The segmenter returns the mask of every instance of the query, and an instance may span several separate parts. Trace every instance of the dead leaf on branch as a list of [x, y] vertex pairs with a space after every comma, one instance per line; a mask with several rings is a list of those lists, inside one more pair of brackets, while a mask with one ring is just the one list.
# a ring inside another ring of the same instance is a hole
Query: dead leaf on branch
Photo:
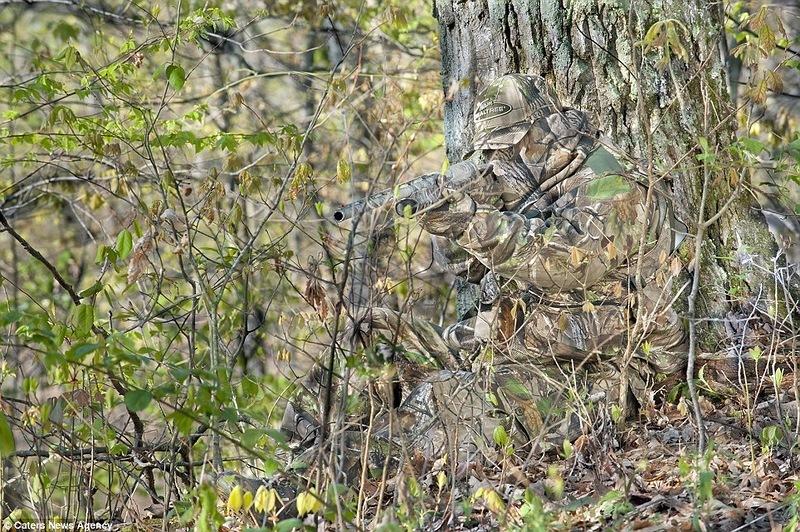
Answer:
[[148, 256], [155, 246], [154, 238], [149, 228], [135, 243], [132, 250], [127, 271], [127, 283], [131, 284], [137, 281], [147, 270], [149, 263]]
[[325, 320], [328, 315], [328, 307], [324, 290], [317, 277], [308, 277], [308, 282], [304, 296], [308, 303], [314, 308], [321, 320]]

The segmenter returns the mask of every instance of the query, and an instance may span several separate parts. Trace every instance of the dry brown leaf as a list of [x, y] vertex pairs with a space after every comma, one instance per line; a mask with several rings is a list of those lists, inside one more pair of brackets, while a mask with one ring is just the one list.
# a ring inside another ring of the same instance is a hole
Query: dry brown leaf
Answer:
[[137, 241], [134, 245], [130, 255], [127, 273], [127, 283], [131, 284], [137, 281], [146, 271], [149, 265], [148, 255], [154, 248], [154, 240], [150, 229], [148, 229]]
[[315, 277], [309, 277], [304, 297], [310, 305], [314, 308], [321, 320], [325, 320], [328, 315], [328, 308], [324, 291], [319, 280]]
[[674, 277], [680, 274], [683, 266], [682, 261], [677, 256], [673, 258], [670, 264], [670, 271]]

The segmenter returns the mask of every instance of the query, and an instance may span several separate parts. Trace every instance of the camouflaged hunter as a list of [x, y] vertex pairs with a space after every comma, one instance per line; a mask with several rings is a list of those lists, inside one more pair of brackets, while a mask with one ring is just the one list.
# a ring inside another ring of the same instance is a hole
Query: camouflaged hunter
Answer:
[[[496, 195], [472, 194], [472, 189], [452, 188], [444, 178], [432, 193], [441, 197], [438, 208], [422, 210], [418, 221], [432, 236], [436, 263], [476, 289], [460, 300], [458, 322], [443, 329], [387, 309], [370, 309], [371, 326], [398, 334], [409, 349], [425, 352], [441, 362], [445, 369], [429, 372], [393, 413], [396, 423], [384, 422], [375, 439], [403, 447], [409, 456], [435, 460], [446, 454], [464, 461], [494, 446], [494, 431], [502, 424], [517, 449], [529, 449], [542, 442], [576, 436], [579, 405], [619, 402], [621, 365], [626, 351], [631, 352], [629, 390], [622, 390], [641, 403], [660, 378], [683, 370], [685, 363], [684, 329], [670, 302], [671, 277], [668, 260], [680, 240], [682, 224], [675, 221], [664, 181], [648, 186], [646, 177], [626, 169], [598, 139], [599, 133], [578, 110], [565, 108], [541, 77], [513, 74], [494, 80], [479, 94], [474, 111], [474, 145], [469, 160], [491, 166]], [[287, 420], [301, 415], [299, 408], [291, 407]]]

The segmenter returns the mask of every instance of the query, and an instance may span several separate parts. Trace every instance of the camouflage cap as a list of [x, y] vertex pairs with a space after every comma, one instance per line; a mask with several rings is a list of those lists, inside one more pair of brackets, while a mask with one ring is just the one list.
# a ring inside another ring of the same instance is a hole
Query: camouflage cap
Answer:
[[512, 146], [518, 142], [528, 130], [531, 123], [538, 118], [549, 115], [562, 109], [559, 99], [544, 78], [538, 76], [519, 74], [508, 74], [494, 80], [480, 92], [477, 98], [473, 117], [474, 123], [473, 149], [500, 149]]

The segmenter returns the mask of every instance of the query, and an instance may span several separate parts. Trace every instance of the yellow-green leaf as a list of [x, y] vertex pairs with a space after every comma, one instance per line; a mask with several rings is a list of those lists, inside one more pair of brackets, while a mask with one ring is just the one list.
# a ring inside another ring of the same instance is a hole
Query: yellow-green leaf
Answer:
[[313, 168], [311, 164], [307, 162], [303, 162], [298, 164], [296, 171], [295, 176], [299, 183], [302, 184], [308, 181], [313, 175]]
[[563, 449], [564, 457], [565, 459], [569, 459], [572, 455], [573, 449], [571, 442], [567, 439], [565, 438], [563, 442]]
[[244, 510], [248, 510], [251, 506], [253, 504], [254, 498], [253, 494], [249, 491], [245, 491], [243, 495], [243, 506]]
[[408, 477], [408, 485], [409, 491], [413, 497], [418, 498], [422, 496], [423, 492], [422, 488], [416, 478], [412, 477]]
[[436, 480], [437, 478], [437, 485], [439, 490], [441, 491], [445, 486], [447, 482], [447, 476], [445, 472], [444, 471], [440, 471], [437, 475]]
[[311, 513], [315, 513], [322, 508], [322, 503], [314, 488], [310, 488], [309, 491], [298, 494], [296, 504], [299, 516], [305, 515]]
[[76, 333], [80, 336], [84, 336], [90, 333], [94, 322], [95, 314], [94, 307], [89, 304], [79, 304], [75, 311], [75, 323]]
[[280, 499], [275, 489], [268, 489], [263, 485], [258, 488], [253, 501], [255, 510], [262, 513], [272, 513], [276, 509], [276, 504], [280, 502]]
[[243, 503], [243, 491], [240, 485], [236, 485], [231, 491], [228, 497], [226, 507], [228, 514], [232, 513], [237, 512], [242, 509]]
[[402, 30], [407, 28], [408, 24], [407, 20], [403, 11], [399, 8], [393, 6], [389, 8], [390, 19], [395, 25], [398, 29]]
[[496, 491], [492, 490], [486, 490], [483, 495], [486, 503], [489, 510], [495, 513], [500, 513], [505, 509], [505, 505], [500, 495]]
[[587, 196], [596, 199], [611, 199], [619, 195], [629, 193], [632, 189], [631, 183], [619, 175], [610, 174], [612, 175], [602, 176], [591, 181], [587, 189]]
[[504, 447], [508, 443], [509, 439], [507, 432], [502, 425], [498, 425], [493, 432], [493, 439], [500, 447]]
[[338, 183], [342, 184], [350, 181], [351, 177], [351, 168], [349, 164], [346, 160], [339, 159], [337, 163], [337, 171], [336, 175]]

